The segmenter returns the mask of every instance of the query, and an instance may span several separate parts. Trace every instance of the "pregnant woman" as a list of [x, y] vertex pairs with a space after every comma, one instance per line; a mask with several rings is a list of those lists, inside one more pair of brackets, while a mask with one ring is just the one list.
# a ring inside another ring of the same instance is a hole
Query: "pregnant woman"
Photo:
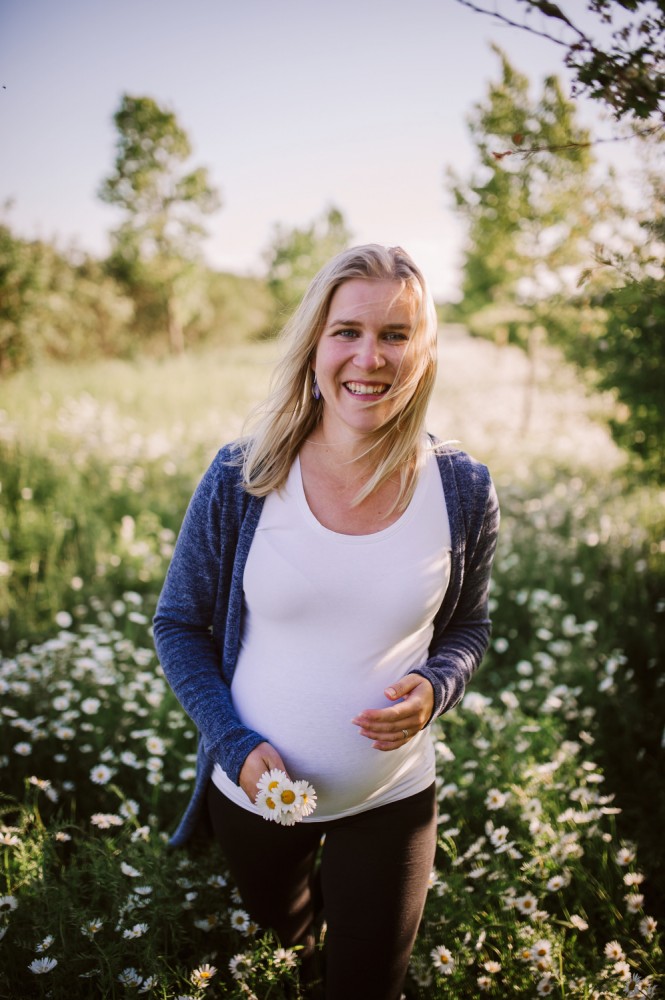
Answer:
[[[301, 978], [307, 995], [337, 1000], [399, 1000], [425, 899], [436, 843], [435, 761], [429, 723], [458, 702], [489, 641], [488, 588], [498, 526], [498, 506], [488, 470], [463, 452], [435, 443], [423, 425], [435, 378], [437, 326], [433, 302], [420, 270], [402, 248], [366, 245], [341, 252], [318, 273], [282, 335], [283, 354], [271, 391], [249, 436], [221, 450], [200, 483], [187, 510], [153, 623], [156, 645], [167, 679], [200, 733], [196, 788], [172, 843], [185, 843], [206, 808], [247, 910], [263, 929], [273, 929], [283, 946], [300, 946]], [[318, 796], [316, 810], [293, 827], [265, 821], [255, 803], [259, 778], [273, 767], [312, 784]], [[324, 986], [318, 986], [314, 928], [318, 919], [326, 919]]]

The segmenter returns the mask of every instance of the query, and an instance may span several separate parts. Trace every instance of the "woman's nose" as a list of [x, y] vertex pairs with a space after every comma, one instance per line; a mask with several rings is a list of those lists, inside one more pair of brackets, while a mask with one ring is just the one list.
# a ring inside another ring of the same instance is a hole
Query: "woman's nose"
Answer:
[[355, 359], [356, 365], [366, 371], [373, 371], [381, 367], [384, 362], [379, 342], [373, 338], [363, 338], [359, 341]]

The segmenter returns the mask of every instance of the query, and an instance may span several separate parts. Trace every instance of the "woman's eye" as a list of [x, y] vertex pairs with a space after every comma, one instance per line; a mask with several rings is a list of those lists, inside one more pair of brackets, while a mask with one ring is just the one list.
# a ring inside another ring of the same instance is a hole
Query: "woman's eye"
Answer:
[[358, 334], [356, 330], [343, 328], [338, 330], [337, 330], [335, 335], [338, 336], [349, 339], [357, 337]]
[[386, 333], [385, 338], [386, 340], [392, 343], [403, 343], [408, 341], [408, 335], [404, 333], [397, 332]]

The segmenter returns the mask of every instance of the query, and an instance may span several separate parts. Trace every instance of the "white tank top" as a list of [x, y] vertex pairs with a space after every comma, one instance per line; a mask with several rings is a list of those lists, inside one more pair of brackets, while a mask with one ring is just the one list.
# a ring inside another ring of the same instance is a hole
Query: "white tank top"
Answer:
[[[387, 528], [368, 535], [345, 535], [326, 528], [314, 517], [306, 501], [298, 458], [293, 464], [284, 490], [266, 497], [244, 571], [245, 618], [239, 656], [231, 687], [233, 702], [242, 723], [262, 734], [281, 754], [291, 778], [311, 781], [318, 794], [317, 809], [304, 823], [343, 817], [418, 793], [434, 781], [434, 752], [429, 729], [422, 731], [396, 751], [377, 751], [350, 720], [365, 709], [388, 707], [383, 690], [426, 660], [436, 614], [450, 579], [450, 531], [440, 475], [433, 453], [424, 463], [412, 501], [398, 520]], [[215, 764], [212, 780], [225, 795], [245, 809], [257, 811], [244, 792]]]

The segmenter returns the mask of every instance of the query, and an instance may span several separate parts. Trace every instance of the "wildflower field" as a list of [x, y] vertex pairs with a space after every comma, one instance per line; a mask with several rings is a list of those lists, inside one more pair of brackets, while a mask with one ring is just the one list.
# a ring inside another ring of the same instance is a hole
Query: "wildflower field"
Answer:
[[[298, 957], [251, 922], [215, 848], [205, 840], [173, 852], [165, 842], [189, 796], [196, 735], [166, 685], [151, 643], [150, 621], [180, 522], [193, 487], [219, 445], [238, 435], [250, 406], [266, 391], [274, 348], [264, 344], [162, 361], [37, 369], [4, 383], [0, 413], [0, 609], [3, 655], [0, 677], [0, 998], [184, 997], [298, 997]], [[663, 491], [635, 476], [603, 427], [613, 400], [588, 396], [556, 355], [543, 354], [532, 390], [520, 352], [469, 339], [454, 330], [442, 339], [440, 375], [429, 428], [444, 439], [454, 439], [491, 466], [502, 503], [502, 529], [492, 592], [494, 630], [491, 648], [462, 704], [436, 724], [440, 817], [436, 866], [406, 988], [406, 997], [663, 997], [662, 921], [665, 915], [662, 833], [664, 823], [662, 646], [665, 598]]]

